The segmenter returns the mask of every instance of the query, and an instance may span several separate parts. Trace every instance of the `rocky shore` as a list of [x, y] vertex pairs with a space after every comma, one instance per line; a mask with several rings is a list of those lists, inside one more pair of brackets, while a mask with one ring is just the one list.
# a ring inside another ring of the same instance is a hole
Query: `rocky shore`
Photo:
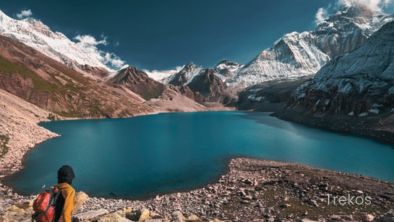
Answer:
[[[79, 208], [75, 215], [82, 221], [144, 221], [148, 222], [181, 221], [335, 221], [394, 221], [394, 184], [360, 176], [321, 170], [295, 164], [239, 158], [230, 161], [227, 173], [221, 177], [218, 181], [203, 188], [185, 192], [162, 195], [146, 200], [130, 200], [97, 198], [93, 197], [89, 198], [82, 192], [78, 194]], [[34, 145], [57, 135], [37, 125], [38, 122], [49, 120], [54, 115], [4, 91], [0, 90], [0, 173], [1, 177], [14, 173], [22, 167], [21, 162], [24, 155]], [[32, 212], [31, 205], [34, 196], [23, 196], [16, 193], [10, 188], [0, 183], [0, 222], [23, 221], [30, 221], [30, 216]], [[345, 205], [328, 203], [329, 198], [362, 198], [362, 205], [347, 202]], [[368, 196], [370, 203], [366, 203]]]
[[1, 143], [0, 152], [0, 178], [13, 173], [19, 170], [21, 166], [23, 157], [28, 150], [32, 148], [36, 144], [59, 135], [37, 125], [41, 121], [48, 121], [48, 118], [55, 117], [53, 114], [25, 101], [20, 98], [0, 89], [0, 145]]
[[[243, 158], [230, 160], [228, 172], [215, 183], [202, 188], [186, 192], [162, 195], [143, 201], [88, 198], [82, 194], [78, 195], [84, 202], [75, 215], [82, 221], [143, 221], [147, 222], [182, 221], [394, 221], [394, 184], [365, 177], [323, 170], [295, 164]], [[0, 190], [0, 196], [7, 201], [0, 209], [4, 209], [0, 214], [0, 221], [23, 221], [31, 212], [30, 204], [33, 197], [21, 197], [3, 186]]]
[[375, 115], [371, 115], [364, 117], [341, 115], [340, 114], [334, 115], [326, 113], [312, 113], [304, 110], [292, 108], [288, 109], [284, 108], [274, 113], [272, 115], [281, 119], [298, 123], [312, 127], [320, 128], [337, 132], [356, 135], [370, 138], [380, 142], [394, 145], [394, 115], [390, 113]]

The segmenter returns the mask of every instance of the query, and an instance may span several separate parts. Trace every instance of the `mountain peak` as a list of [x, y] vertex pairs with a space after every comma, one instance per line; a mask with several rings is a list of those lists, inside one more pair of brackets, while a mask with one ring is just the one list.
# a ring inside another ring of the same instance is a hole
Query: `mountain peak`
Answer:
[[223, 65], [236, 66], [241, 65], [236, 62], [229, 60], [225, 59], [223, 60], [222, 60], [218, 63], [217, 64], [215, 67], [219, 66], [223, 64]]
[[364, 4], [358, 3], [360, 4], [353, 3], [355, 4], [347, 4], [341, 5], [337, 13], [335, 14], [338, 15], [345, 16], [353, 18], [356, 17], [372, 17], [377, 14], [383, 14], [379, 11], [373, 10], [366, 5]]
[[215, 72], [221, 76], [223, 80], [227, 79], [227, 78], [235, 76], [236, 74], [242, 66], [238, 63], [233, 61], [227, 60], [223, 60], [217, 64], [214, 68]]
[[364, 76], [369, 76], [370, 78], [381, 79], [394, 79], [394, 64], [392, 59], [394, 54], [394, 42], [392, 37], [394, 34], [394, 22], [389, 22], [383, 26], [380, 30], [376, 32], [368, 39], [366, 43], [357, 49], [346, 55], [333, 60], [322, 68], [315, 76], [315, 80], [320, 81], [330, 79], [352, 77], [352, 79], [360, 78], [364, 78]]
[[90, 67], [102, 69], [108, 73], [115, 71], [108, 59], [103, 57], [105, 53], [97, 48], [87, 47], [79, 42], [75, 42], [60, 32], [52, 31], [49, 27], [39, 20], [33, 18], [15, 19], [8, 16], [2, 11], [0, 9], [0, 34], [4, 36], [12, 38], [33, 48], [47, 56], [79, 72], [92, 75], [80, 67], [90, 66]]
[[125, 87], [137, 94], [146, 100], [159, 97], [163, 92], [165, 88], [164, 85], [150, 78], [144, 71], [140, 70], [133, 66], [129, 66], [122, 69], [114, 76], [107, 81], [112, 84]]
[[144, 71], [140, 70], [133, 66], [128, 65], [130, 66], [124, 68], [120, 70], [116, 76], [118, 76], [124, 78], [131, 76], [140, 76], [142, 75], [148, 77], [148, 76]]
[[194, 69], [198, 67], [195, 63], [191, 62], [187, 64], [182, 68], [181, 72], [183, 70], [189, 70]]
[[167, 82], [172, 85], [179, 86], [184, 85], [191, 81], [194, 77], [195, 76], [200, 72], [202, 68], [198, 66], [193, 63], [188, 63], [188, 64], [184, 66], [181, 70], [168, 78]]
[[267, 81], [294, 78], [316, 74], [320, 69], [332, 59], [346, 54], [358, 48], [365, 43], [368, 38], [385, 24], [393, 19], [392, 17], [385, 14], [379, 10], [375, 10], [360, 3], [352, 1], [352, 4], [344, 4], [336, 13], [332, 14], [319, 23], [315, 30], [302, 32], [292, 32], [285, 35], [274, 43], [272, 47], [264, 50], [260, 53], [250, 62], [239, 70], [235, 76], [228, 82], [232, 85], [248, 86], [261, 83]]

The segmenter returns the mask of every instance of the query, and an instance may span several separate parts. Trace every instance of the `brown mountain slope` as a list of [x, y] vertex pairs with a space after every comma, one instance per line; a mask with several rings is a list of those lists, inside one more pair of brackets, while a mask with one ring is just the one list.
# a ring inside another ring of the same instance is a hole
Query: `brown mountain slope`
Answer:
[[47, 120], [47, 118], [53, 115], [49, 112], [42, 109], [24, 100], [1, 89], [0, 90], [0, 178], [6, 174], [14, 172], [20, 169], [23, 155], [35, 144], [39, 143], [49, 138], [56, 136], [56, 134], [51, 132], [44, 128], [37, 125], [38, 122]]
[[232, 99], [227, 90], [226, 84], [216, 75], [214, 69], [205, 69], [200, 72], [197, 76], [195, 76], [187, 86], [194, 94], [194, 98], [199, 102], [203, 103], [207, 103], [212, 102], [221, 103], [225, 105], [231, 103]]
[[166, 87], [162, 84], [152, 79], [144, 72], [132, 66], [127, 67], [121, 70], [113, 77], [108, 80], [108, 84], [109, 83], [115, 86], [123, 86], [130, 90], [139, 95], [146, 100], [154, 98], [158, 98], [163, 92]]
[[115, 88], [108, 85], [101, 81], [85, 77], [81, 74], [21, 43], [6, 37], [0, 35], [0, 88], [20, 97], [40, 107], [64, 116], [73, 117], [116, 117], [129, 116], [141, 113], [152, 112], [152, 108], [143, 104], [141, 98], [120, 88]]
[[[194, 94], [187, 86], [180, 86], [180, 87], [169, 85], [165, 85], [151, 78], [144, 72], [134, 67], [130, 66], [119, 71], [118, 74], [111, 78], [107, 81], [110, 85], [127, 90], [140, 96], [147, 101], [143, 103], [155, 110], [155, 112], [179, 112], [202, 111], [207, 109], [205, 106], [199, 103]], [[187, 91], [181, 91], [182, 87]]]

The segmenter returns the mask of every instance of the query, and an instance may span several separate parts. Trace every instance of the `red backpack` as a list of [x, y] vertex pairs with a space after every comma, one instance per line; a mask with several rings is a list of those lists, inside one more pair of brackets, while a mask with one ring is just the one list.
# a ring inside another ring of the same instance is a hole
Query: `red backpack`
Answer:
[[55, 209], [56, 201], [60, 193], [57, 187], [55, 187], [51, 190], [47, 190], [39, 194], [36, 198], [33, 203], [33, 207], [34, 213], [32, 216], [32, 221], [39, 222], [54, 222], [55, 214]]

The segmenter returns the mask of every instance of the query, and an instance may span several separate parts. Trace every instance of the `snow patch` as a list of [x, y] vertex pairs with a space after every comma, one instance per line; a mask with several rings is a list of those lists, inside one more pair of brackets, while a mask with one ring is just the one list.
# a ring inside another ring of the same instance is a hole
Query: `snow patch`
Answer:
[[[87, 35], [80, 35], [75, 37], [75, 41], [73, 41], [60, 32], [52, 31], [50, 28], [40, 21], [32, 18], [14, 19], [8, 16], [0, 10], [0, 34], [17, 40], [37, 50], [51, 58], [72, 68], [78, 69], [78, 67], [86, 65], [93, 67], [105, 69], [110, 72], [114, 72], [124, 65], [124, 62], [119, 57], [112, 53], [101, 50], [98, 46], [106, 44], [106, 39], [96, 40], [93, 36]], [[32, 15], [31, 11], [22, 11], [18, 17], [24, 17]]]

